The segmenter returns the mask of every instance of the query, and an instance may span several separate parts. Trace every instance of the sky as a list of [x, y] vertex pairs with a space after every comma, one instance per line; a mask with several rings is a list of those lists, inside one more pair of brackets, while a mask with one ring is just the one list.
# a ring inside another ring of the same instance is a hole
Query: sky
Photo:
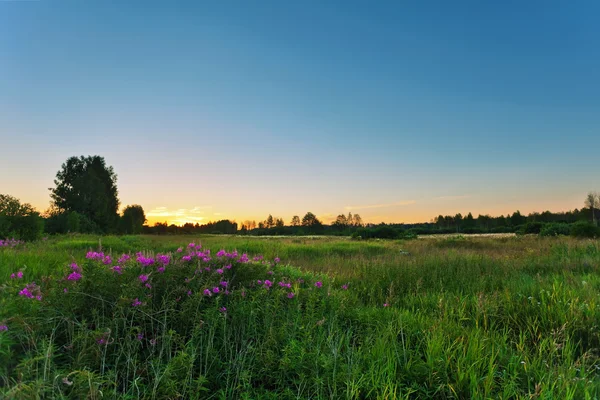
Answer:
[[310, 210], [326, 222], [341, 213], [359, 213], [366, 222], [426, 222], [440, 214], [497, 214], [581, 208], [586, 192], [600, 189], [600, 30], [598, 1], [412, 1], [259, 1], [46, 1], [0, 1], [0, 193], [10, 194], [44, 211], [49, 205], [49, 190], [62, 163], [70, 156], [101, 154], [116, 171], [121, 205], [142, 204], [150, 222], [205, 222], [223, 218], [264, 220], [270, 213], [287, 221]]

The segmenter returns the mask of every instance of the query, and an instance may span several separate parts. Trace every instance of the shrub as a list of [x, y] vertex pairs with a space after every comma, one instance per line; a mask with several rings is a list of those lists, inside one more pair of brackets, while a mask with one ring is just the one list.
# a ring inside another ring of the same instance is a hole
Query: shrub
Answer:
[[591, 238], [600, 237], [600, 228], [599, 228], [588, 222], [580, 221], [581, 222], [574, 223], [571, 227], [571, 235], [575, 237], [586, 238]]
[[42, 218], [36, 215], [30, 215], [26, 216], [0, 216], [0, 238], [14, 237], [14, 238], [26, 241], [32, 241], [40, 239], [44, 231], [44, 222]]
[[570, 235], [571, 231], [570, 225], [563, 223], [550, 223], [545, 225], [544, 225], [540, 232], [540, 236], [551, 236]]
[[543, 226], [543, 223], [539, 222], [528, 222], [520, 227], [517, 232], [517, 233], [522, 234], [538, 234], [540, 233]]

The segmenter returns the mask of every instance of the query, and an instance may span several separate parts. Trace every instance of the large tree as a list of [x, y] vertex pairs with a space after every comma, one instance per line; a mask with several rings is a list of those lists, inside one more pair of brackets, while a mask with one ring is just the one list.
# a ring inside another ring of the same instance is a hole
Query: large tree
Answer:
[[116, 183], [117, 177], [112, 167], [106, 165], [104, 158], [99, 156], [70, 157], [62, 166], [58, 172], [54, 181], [56, 187], [50, 189], [53, 206], [60, 212], [76, 212], [86, 217], [105, 232], [113, 231], [118, 221], [118, 211], [119, 203]]

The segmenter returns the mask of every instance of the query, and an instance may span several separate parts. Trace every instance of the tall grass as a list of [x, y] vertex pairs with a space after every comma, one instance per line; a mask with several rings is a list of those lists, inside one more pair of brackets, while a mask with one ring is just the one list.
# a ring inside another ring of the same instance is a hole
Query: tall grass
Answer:
[[[119, 276], [102, 264], [83, 259], [90, 248], [118, 255], [143, 249], [177, 256], [176, 249], [187, 244], [188, 238], [140, 236], [108, 237], [77, 236], [57, 238], [0, 251], [0, 322], [9, 328], [0, 334], [0, 398], [64, 398], [281, 399], [346, 398], [351, 399], [484, 398], [595, 399], [600, 392], [600, 275], [600, 242], [569, 239], [526, 237], [494, 238], [451, 238], [405, 241], [353, 241], [337, 238], [259, 238], [208, 236], [198, 238], [206, 248], [261, 254], [270, 261], [279, 256], [283, 263], [272, 268], [260, 262], [235, 265], [229, 276], [230, 296], [203, 296], [200, 289], [216, 284], [214, 273], [186, 283], [198, 265], [176, 261], [162, 274], [151, 274], [152, 289], [143, 288], [137, 277], [142, 269], [133, 263]], [[21, 297], [16, 293], [32, 279], [42, 286], [43, 301]], [[83, 280], [76, 282], [61, 281], [73, 261], [83, 266]], [[269, 290], [255, 283], [267, 279], [293, 283], [291, 290], [274, 287]], [[24, 271], [23, 281], [9, 278], [18, 269]], [[143, 299], [144, 306], [132, 307], [133, 298]], [[322, 289], [313, 285], [322, 280]]]

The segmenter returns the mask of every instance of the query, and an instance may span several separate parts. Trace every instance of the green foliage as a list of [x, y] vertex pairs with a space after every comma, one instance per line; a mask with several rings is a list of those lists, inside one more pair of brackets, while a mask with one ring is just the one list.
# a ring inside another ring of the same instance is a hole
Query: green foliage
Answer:
[[572, 225], [571, 230], [571, 235], [575, 237], [586, 238], [593, 238], [600, 237], [600, 228], [588, 222], [581, 221]]
[[63, 164], [54, 181], [56, 187], [50, 191], [53, 204], [59, 213], [70, 212], [76, 212], [86, 217], [103, 232], [111, 232], [115, 230], [118, 220], [117, 212], [119, 205], [118, 194], [116, 184], [117, 177], [112, 167], [106, 165], [104, 158], [99, 156], [78, 157], [71, 157]]
[[27, 216], [0, 216], [0, 238], [13, 238], [28, 241], [32, 241], [40, 239], [42, 237], [44, 230], [44, 220], [38, 215], [29, 215]]
[[558, 236], [562, 235], [567, 236], [571, 234], [571, 226], [567, 224], [563, 223], [551, 223], [549, 224], [545, 224], [540, 231], [540, 236]]
[[517, 232], [520, 234], [539, 234], [543, 228], [544, 224], [540, 222], [528, 222], [522, 226], [520, 226]]

